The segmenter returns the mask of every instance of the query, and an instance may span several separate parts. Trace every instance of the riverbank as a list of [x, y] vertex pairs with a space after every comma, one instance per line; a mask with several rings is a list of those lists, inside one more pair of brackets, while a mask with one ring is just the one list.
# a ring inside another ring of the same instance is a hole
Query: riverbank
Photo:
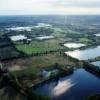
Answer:
[[69, 67], [61, 67], [61, 66], [57, 64], [56, 67], [54, 64], [54, 69], [58, 69], [60, 71], [58, 73], [47, 78], [43, 78], [43, 80], [39, 81], [36, 82], [38, 83], [31, 84], [33, 85], [29, 87], [37, 87], [39, 85], [43, 84], [47, 82], [51, 82], [50, 81], [58, 79], [67, 75], [68, 75], [72, 74], [74, 70], [73, 67], [72, 67], [68, 65], [65, 65]]
[[95, 66], [92, 64], [85, 61], [83, 63], [84, 68], [91, 73], [99, 77], [100, 79], [100, 67], [96, 66]]

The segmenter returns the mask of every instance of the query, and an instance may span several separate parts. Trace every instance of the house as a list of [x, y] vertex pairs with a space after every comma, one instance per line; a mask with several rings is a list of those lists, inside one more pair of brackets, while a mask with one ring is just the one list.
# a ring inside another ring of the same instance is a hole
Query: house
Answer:
[[43, 69], [42, 72], [42, 76], [46, 78], [48, 78], [52, 76], [57, 75], [59, 72], [59, 70], [54, 68], [45, 68], [47, 69]]

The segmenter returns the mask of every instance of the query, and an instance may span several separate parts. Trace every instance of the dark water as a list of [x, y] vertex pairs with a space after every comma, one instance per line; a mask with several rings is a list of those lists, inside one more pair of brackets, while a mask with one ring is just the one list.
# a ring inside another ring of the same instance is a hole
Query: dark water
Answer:
[[40, 85], [34, 89], [36, 92], [42, 94], [40, 95], [49, 96], [53, 99], [51, 100], [83, 100], [85, 96], [87, 96], [92, 95], [96, 93], [100, 93], [100, 79], [88, 72], [83, 69], [79, 69], [77, 70], [73, 73], [74, 74], [58, 79], [60, 80], [54, 80], [49, 82], [43, 83], [45, 84]]

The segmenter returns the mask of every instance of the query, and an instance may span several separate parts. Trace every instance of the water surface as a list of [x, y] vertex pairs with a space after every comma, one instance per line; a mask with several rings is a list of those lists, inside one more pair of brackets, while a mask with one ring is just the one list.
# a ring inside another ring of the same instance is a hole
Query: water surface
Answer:
[[85, 96], [92, 95], [99, 92], [100, 94], [100, 79], [93, 75], [88, 72], [87, 72], [83, 69], [79, 69], [77, 70], [73, 73], [74, 74], [58, 79], [60, 80], [55, 80], [48, 82], [45, 83], [40, 85], [34, 89], [36, 92], [42, 94], [40, 95], [49, 96], [53, 99], [51, 100], [82, 100]]
[[100, 34], [95, 34], [95, 36], [100, 36]]
[[32, 31], [30, 30], [34, 27], [30, 27], [26, 26], [28, 27], [15, 27], [7, 28], [7, 30], [20, 31]]
[[79, 43], [65, 43], [64, 46], [70, 48], [77, 48], [85, 46], [85, 44]]
[[100, 61], [97, 61], [95, 62], [90, 63], [96, 66], [99, 66], [100, 68]]
[[12, 37], [10, 37], [12, 41], [17, 41], [27, 39], [27, 37], [23, 35], [19, 34], [21, 35], [10, 36]]
[[65, 53], [69, 55], [70, 56], [71, 56], [80, 60], [86, 60], [97, 57], [98, 56], [100, 56], [100, 46], [98, 46], [94, 48], [91, 48], [83, 50], [77, 50], [66, 52]]

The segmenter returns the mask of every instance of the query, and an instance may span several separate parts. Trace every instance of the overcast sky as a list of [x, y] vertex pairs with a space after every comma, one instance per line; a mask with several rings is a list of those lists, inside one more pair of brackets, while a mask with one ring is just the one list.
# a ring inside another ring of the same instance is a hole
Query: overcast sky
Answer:
[[23, 14], [21, 15], [26, 14], [100, 14], [100, 0], [0, 0], [0, 15], [18, 15]]

